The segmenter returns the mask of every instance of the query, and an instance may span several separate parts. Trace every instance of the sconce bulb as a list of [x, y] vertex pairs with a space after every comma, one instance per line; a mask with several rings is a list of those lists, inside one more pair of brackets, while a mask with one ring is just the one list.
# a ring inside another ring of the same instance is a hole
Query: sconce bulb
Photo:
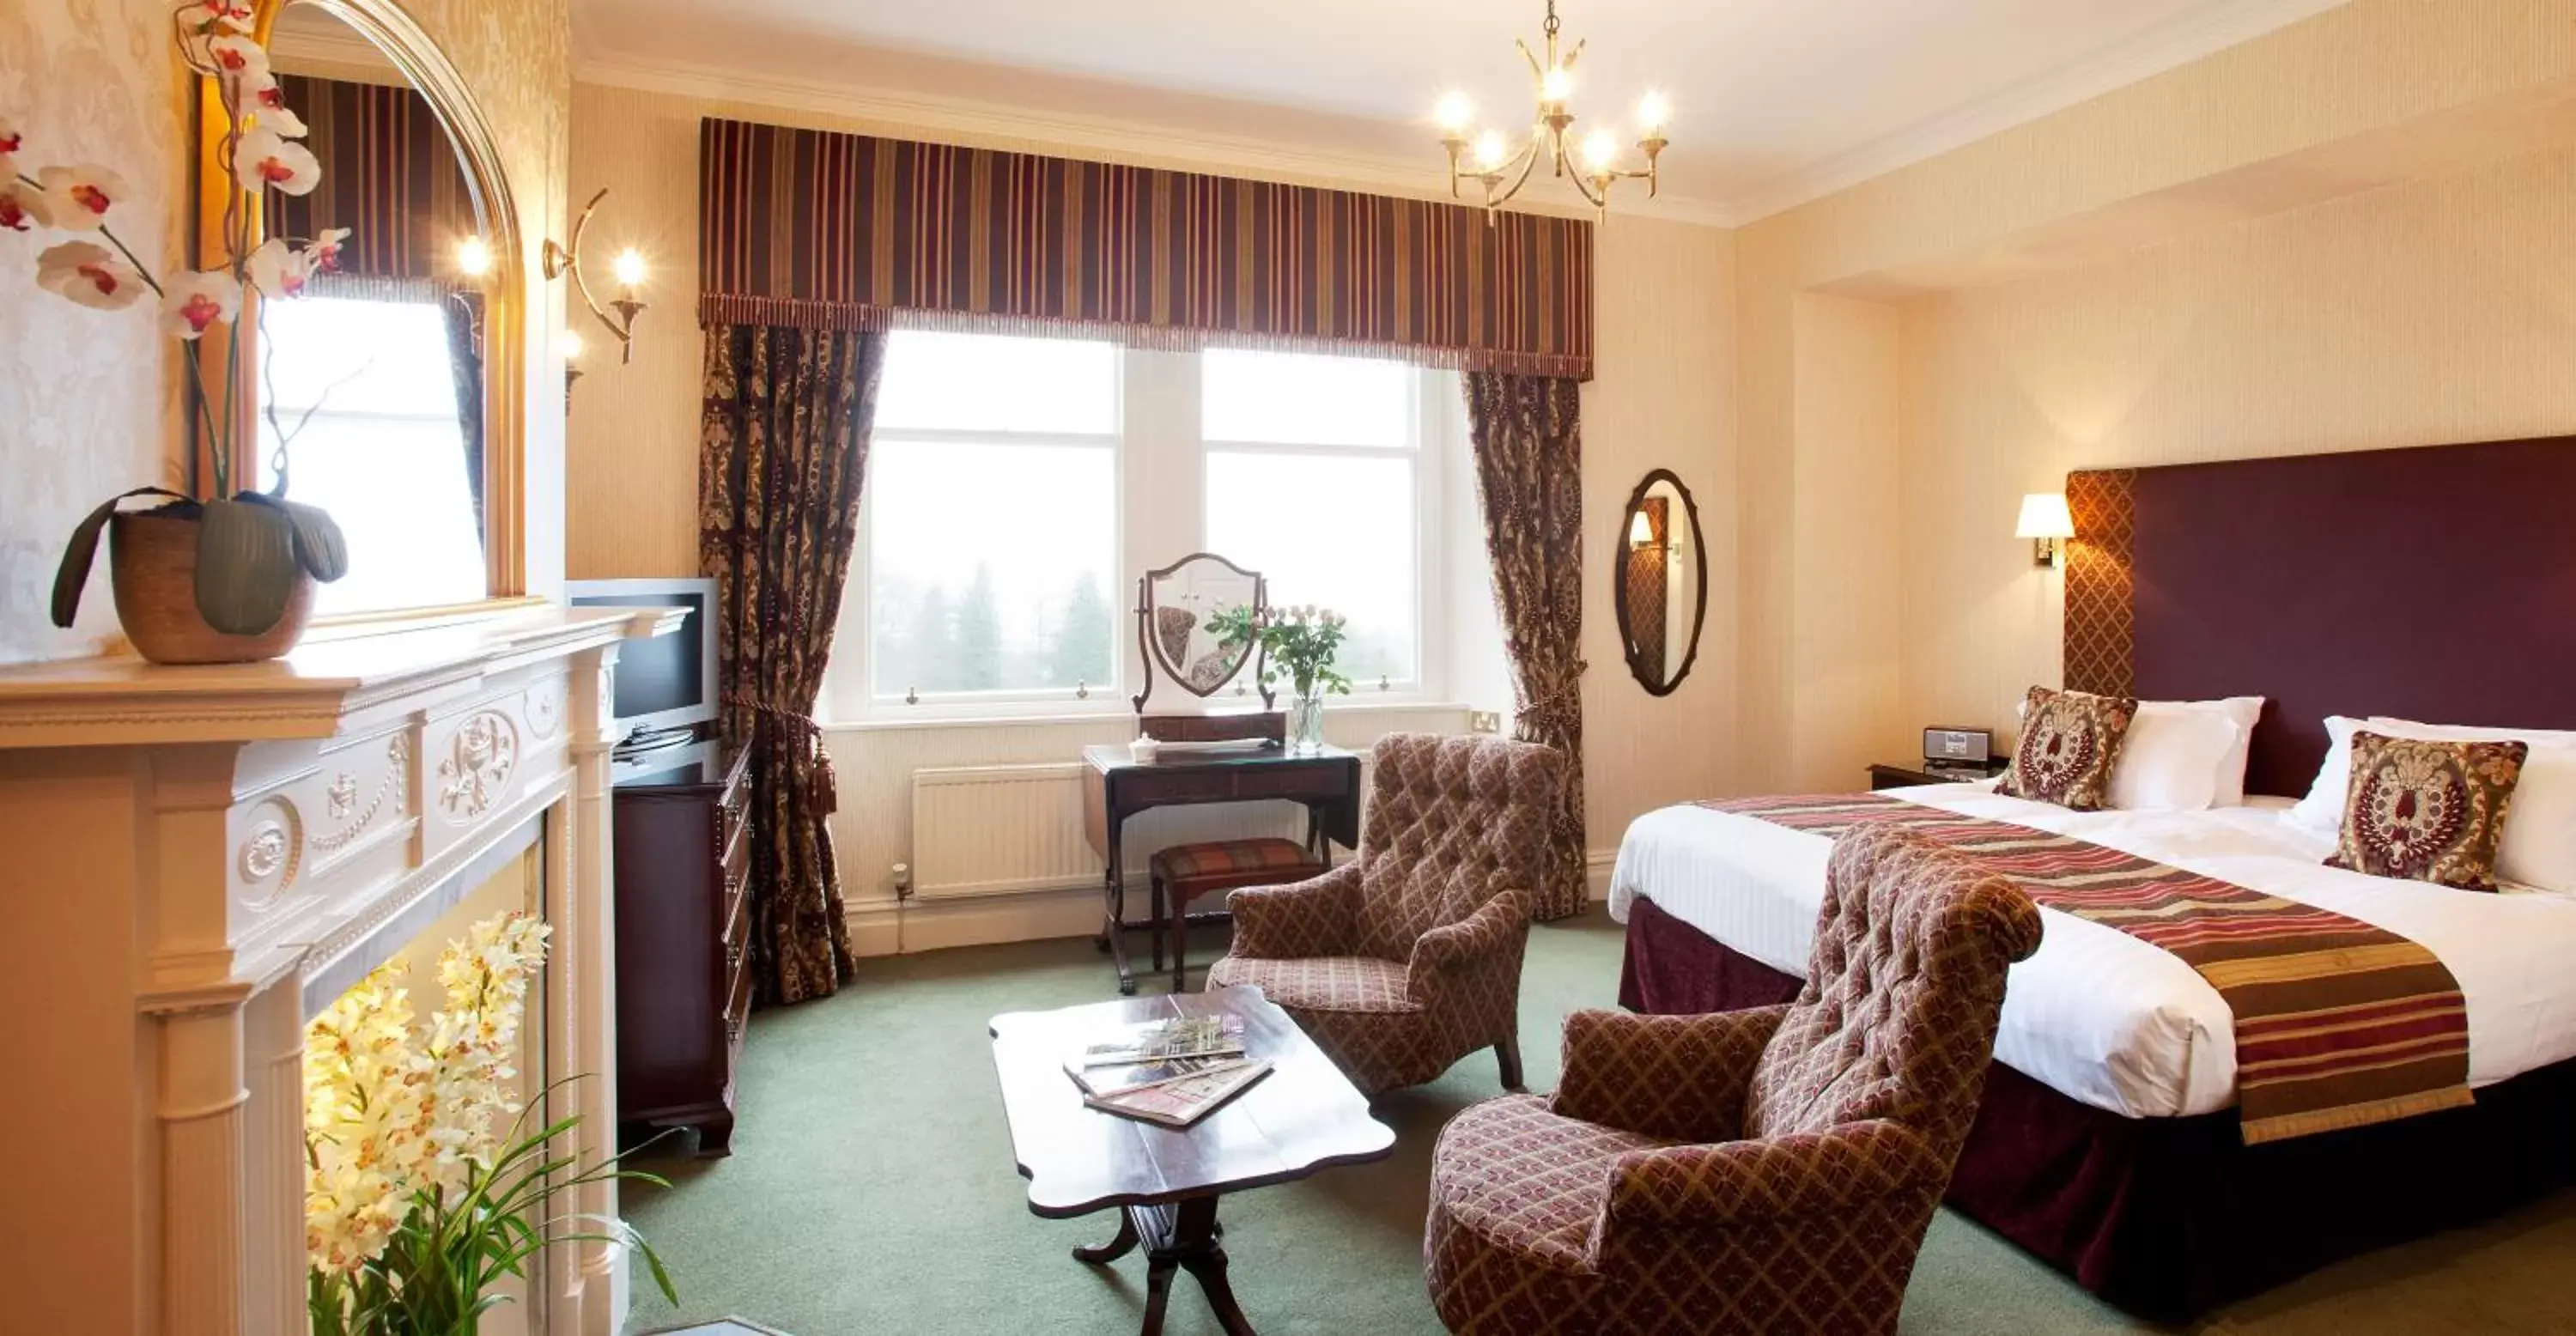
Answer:
[[1476, 158], [1481, 167], [1487, 170], [1500, 168], [1508, 157], [1507, 142], [1501, 132], [1494, 130], [1486, 130], [1479, 135], [1476, 142]]
[[1642, 132], [1649, 137], [1659, 136], [1671, 114], [1667, 99], [1658, 91], [1650, 91], [1641, 98], [1639, 109], [1639, 119]]
[[645, 262], [639, 251], [631, 246], [620, 252], [615, 259], [613, 266], [615, 278], [622, 286], [631, 288], [641, 284], [645, 275]]
[[1435, 110], [1435, 121], [1448, 135], [1463, 136], [1473, 117], [1473, 105], [1463, 92], [1451, 91], [1441, 98]]
[[484, 277], [491, 271], [493, 257], [489, 245], [480, 236], [467, 236], [459, 242], [456, 253], [456, 261], [459, 272], [470, 277]]
[[561, 347], [564, 360], [569, 363], [578, 360], [584, 349], [583, 340], [577, 332], [568, 329], [562, 332]]

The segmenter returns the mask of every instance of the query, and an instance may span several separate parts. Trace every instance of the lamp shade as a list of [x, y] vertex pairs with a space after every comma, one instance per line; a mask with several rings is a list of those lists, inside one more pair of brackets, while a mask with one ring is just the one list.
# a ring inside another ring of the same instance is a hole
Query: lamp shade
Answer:
[[1641, 510], [1633, 514], [1628, 536], [1631, 546], [1642, 547], [1651, 545], [1656, 541], [1651, 523], [1646, 513]]
[[2026, 494], [2022, 501], [2016, 532], [2016, 537], [2028, 539], [2063, 539], [2073, 537], [2075, 530], [2064, 494]]

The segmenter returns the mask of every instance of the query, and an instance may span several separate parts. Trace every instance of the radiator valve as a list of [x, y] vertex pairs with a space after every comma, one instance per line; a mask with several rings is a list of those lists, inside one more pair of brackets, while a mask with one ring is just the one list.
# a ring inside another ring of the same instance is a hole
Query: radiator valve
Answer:
[[911, 874], [908, 864], [899, 862], [891, 865], [890, 875], [895, 897], [899, 900], [911, 898]]

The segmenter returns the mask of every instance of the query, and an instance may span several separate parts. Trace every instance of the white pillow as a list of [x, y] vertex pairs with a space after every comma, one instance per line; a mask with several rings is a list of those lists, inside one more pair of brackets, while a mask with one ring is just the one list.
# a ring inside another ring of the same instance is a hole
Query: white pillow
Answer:
[[2142, 702], [2129, 728], [2113, 770], [2107, 796], [2107, 807], [2123, 810], [2199, 811], [2210, 808], [2218, 799], [2224, 761], [2232, 750], [2241, 755], [2241, 728], [2223, 712], [2193, 708], [2189, 702]]
[[2331, 745], [2314, 787], [2289, 815], [2292, 822], [2324, 836], [2338, 837], [2350, 782], [2351, 736], [2358, 731], [2422, 741], [2524, 741], [2532, 746], [2510, 805], [2498, 851], [2497, 874], [2503, 880], [2554, 892], [2576, 893], [2576, 731], [2526, 730], [2426, 724], [2384, 716], [2361, 721], [2335, 715], [2325, 721]]
[[2140, 715], [2155, 711], [2180, 710], [2215, 714], [2230, 720], [2237, 726], [2232, 744], [2217, 764], [2215, 792], [2209, 806], [2228, 807], [2243, 805], [2245, 798], [2244, 786], [2251, 741], [2265, 703], [2264, 696], [2243, 696], [2230, 698], [2194, 701], [2145, 701], [2140, 704]]

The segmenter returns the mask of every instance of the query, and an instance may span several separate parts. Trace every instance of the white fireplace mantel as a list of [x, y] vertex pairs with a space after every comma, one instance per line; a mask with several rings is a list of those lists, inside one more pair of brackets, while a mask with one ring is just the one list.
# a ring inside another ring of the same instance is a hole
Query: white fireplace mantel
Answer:
[[[303, 1023], [490, 871], [544, 837], [545, 911], [555, 930], [544, 1005], [547, 1078], [589, 1074], [567, 1091], [584, 1160], [614, 1152], [614, 1061], [609, 809], [610, 679], [619, 642], [675, 629], [681, 610], [547, 610], [308, 645], [274, 663], [178, 668], [107, 657], [0, 668], [0, 887], [11, 967], [0, 971], [1, 1050], [16, 1096], [0, 1103], [13, 1170], [0, 1180], [0, 1253], [22, 1279], [0, 1303], [9, 1329], [202, 1336], [267, 1336], [305, 1331], [301, 1069]], [[613, 1246], [550, 1248], [540, 1305], [549, 1336], [608, 1336], [624, 1317], [625, 1259]], [[614, 1216], [613, 1184], [598, 1184], [573, 1208]]]

